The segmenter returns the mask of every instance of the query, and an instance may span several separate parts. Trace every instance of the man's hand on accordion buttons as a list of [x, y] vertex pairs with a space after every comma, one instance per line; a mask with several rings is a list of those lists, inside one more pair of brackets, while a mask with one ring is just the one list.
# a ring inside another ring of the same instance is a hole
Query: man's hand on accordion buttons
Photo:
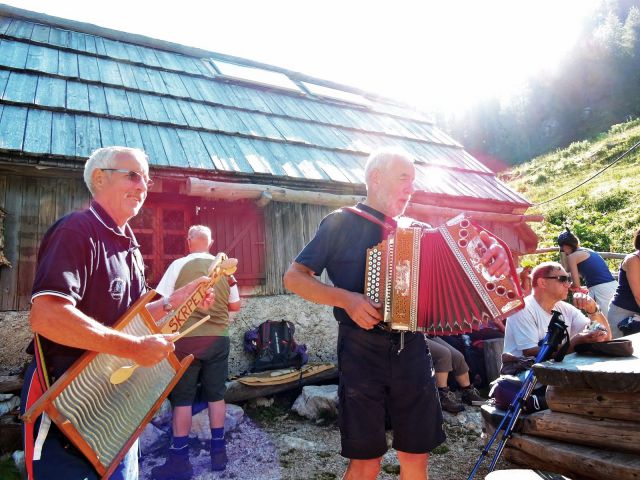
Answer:
[[495, 238], [491, 236], [485, 231], [480, 231], [480, 238], [487, 247], [487, 250], [484, 254], [481, 260], [483, 264], [487, 267], [488, 273], [493, 276], [498, 277], [509, 274], [510, 267], [508, 259], [508, 252], [497, 242]]
[[365, 295], [353, 292], [349, 292], [349, 299], [348, 303], [345, 307], [345, 309], [350, 318], [359, 326], [364, 329], [369, 330], [371, 329], [382, 320], [382, 317], [378, 309], [379, 309], [381, 305], [374, 302], [367, 297]]

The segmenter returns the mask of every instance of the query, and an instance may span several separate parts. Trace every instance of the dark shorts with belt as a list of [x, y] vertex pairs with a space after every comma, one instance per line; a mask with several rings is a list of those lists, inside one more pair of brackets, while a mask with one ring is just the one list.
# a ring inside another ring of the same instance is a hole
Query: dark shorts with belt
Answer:
[[372, 459], [380, 457], [387, 451], [385, 420], [387, 414], [393, 431], [393, 449], [407, 453], [428, 453], [444, 441], [443, 419], [437, 392], [431, 358], [422, 333], [404, 333], [404, 347], [400, 352], [402, 334], [389, 332], [376, 328], [369, 331], [340, 324], [338, 344], [339, 378], [339, 418], [342, 448], [341, 455], [351, 459]]
[[[176, 353], [179, 358], [183, 358], [188, 353], [194, 353], [195, 358], [174, 388], [169, 397], [172, 407], [183, 406], [191, 406], [196, 399], [198, 382], [200, 381], [202, 386], [202, 399], [208, 402], [223, 400], [226, 389], [226, 380], [228, 376], [228, 360], [230, 344], [230, 339], [226, 336], [217, 336], [215, 337], [185, 337], [180, 345], [176, 341]], [[202, 349], [202, 342], [205, 338], [210, 340], [209, 345]]]

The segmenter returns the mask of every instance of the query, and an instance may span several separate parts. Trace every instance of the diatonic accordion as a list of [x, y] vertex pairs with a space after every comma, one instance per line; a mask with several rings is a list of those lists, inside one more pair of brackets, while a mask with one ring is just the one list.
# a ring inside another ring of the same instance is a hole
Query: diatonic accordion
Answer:
[[474, 225], [465, 215], [461, 215], [434, 229], [420, 227], [398, 228], [379, 244], [367, 250], [367, 265], [365, 273], [365, 295], [375, 302], [382, 304], [383, 320], [389, 329], [401, 331], [418, 331], [438, 336], [468, 333], [487, 325], [489, 320], [504, 318], [523, 307], [524, 303], [514, 264], [508, 248], [500, 239], [495, 239], [508, 251], [510, 274], [497, 277], [490, 275], [481, 260], [487, 248], [479, 235], [481, 227]]

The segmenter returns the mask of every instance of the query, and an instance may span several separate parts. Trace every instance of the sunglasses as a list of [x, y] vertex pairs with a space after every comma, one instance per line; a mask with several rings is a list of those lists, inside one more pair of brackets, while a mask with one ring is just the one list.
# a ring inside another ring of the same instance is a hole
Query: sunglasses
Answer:
[[555, 279], [561, 283], [569, 283], [571, 282], [571, 278], [570, 275], [560, 275], [558, 276], [550, 276], [544, 277], [542, 278], [551, 279]]
[[140, 173], [135, 171], [131, 171], [126, 169], [101, 168], [102, 171], [111, 171], [125, 174], [128, 180], [132, 183], [136, 184], [140, 183], [144, 185], [148, 189], [152, 187], [154, 183], [150, 178], [146, 178]]

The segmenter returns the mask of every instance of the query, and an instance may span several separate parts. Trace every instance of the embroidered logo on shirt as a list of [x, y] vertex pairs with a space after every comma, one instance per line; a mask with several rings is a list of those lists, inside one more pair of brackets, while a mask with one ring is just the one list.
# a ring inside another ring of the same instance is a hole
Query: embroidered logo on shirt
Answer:
[[123, 297], [125, 286], [124, 281], [120, 278], [115, 278], [111, 283], [109, 288], [109, 292], [111, 296], [114, 300], [121, 300]]

